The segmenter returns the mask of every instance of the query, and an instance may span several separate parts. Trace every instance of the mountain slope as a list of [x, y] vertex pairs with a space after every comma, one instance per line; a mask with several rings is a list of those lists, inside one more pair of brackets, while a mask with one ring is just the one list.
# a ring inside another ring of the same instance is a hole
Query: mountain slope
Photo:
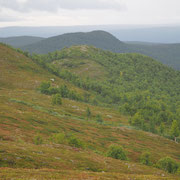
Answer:
[[91, 31], [93, 32], [85, 33], [74, 33], [64, 34], [62, 35], [49, 38], [37, 43], [23, 47], [22, 49], [25, 50], [29, 51], [30, 53], [34, 53], [45, 54], [49, 52], [52, 52], [56, 50], [59, 50], [65, 47], [69, 47], [73, 45], [90, 45], [107, 50], [110, 50], [114, 52], [122, 52], [126, 51], [126, 45], [122, 42], [120, 41], [109, 33], [104, 31]]
[[180, 69], [180, 44], [148, 44], [140, 43], [142, 44], [136, 43], [124, 43], [120, 41], [115, 37], [109, 33], [102, 31], [92, 31], [94, 32], [86, 33], [71, 33], [53, 37], [45, 39], [46, 40], [22, 47], [22, 49], [31, 53], [45, 54], [49, 52], [52, 52], [56, 50], [59, 50], [65, 47], [69, 47], [73, 45], [92, 45], [98, 48], [109, 50], [113, 52], [124, 53], [131, 52], [140, 53], [154, 58], [161, 62], [170, 66], [178, 70]]
[[[178, 179], [177, 175], [169, 174], [159, 169], [143, 165], [139, 163], [139, 157], [144, 150], [149, 150], [152, 154], [154, 164], [162, 157], [169, 156], [179, 162], [179, 144], [160, 136], [138, 130], [129, 125], [127, 117], [123, 116], [114, 107], [94, 106], [89, 102], [77, 101], [66, 98], [62, 98], [62, 105], [53, 105], [51, 95], [41, 94], [38, 89], [42, 81], [50, 81], [50, 79], [54, 79], [51, 83], [54, 88], [64, 85], [80, 94], [89, 93], [92, 97], [96, 95], [91, 91], [85, 90], [76, 86], [69, 80], [65, 80], [47, 70], [43, 64], [39, 65], [29, 58], [18, 52], [3, 45], [0, 45], [0, 109], [1, 107], [0, 117], [0, 178], [9, 179], [65, 179], [70, 178], [85, 179], [89, 178], [94, 179], [102, 178], [121, 179], [137, 178], [142, 179], [161, 179], [165, 178], [172, 179]], [[111, 158], [105, 155], [110, 144], [117, 144], [123, 146], [127, 153], [129, 160], [123, 161]], [[75, 147], [69, 143], [69, 139], [72, 135], [76, 137], [84, 143], [84, 147]], [[65, 134], [64, 141], [59, 143], [52, 141], [53, 136], [59, 134]], [[87, 120], [86, 111], [88, 106], [92, 113], [91, 117]], [[103, 119], [103, 123], [98, 123], [96, 117], [99, 113]], [[42, 144], [36, 144], [35, 137], [39, 137], [43, 139]], [[94, 56], [99, 56], [98, 49], [93, 50]], [[85, 51], [83, 47], [79, 48], [87, 55], [92, 51]], [[79, 54], [77, 50], [73, 53]], [[65, 49], [69, 52], [72, 50]], [[102, 78], [106, 77], [105, 73]]]
[[134, 43], [132, 44], [128, 44], [129, 50], [130, 48], [132, 53], [133, 52], [144, 54], [153, 58], [154, 58], [167, 65], [174, 68], [175, 69], [180, 70], [180, 44], [144, 44]]
[[18, 36], [16, 37], [0, 38], [0, 42], [10, 45], [16, 48], [22, 47], [30, 44], [36, 43], [44, 39], [45, 38], [30, 36]]
[[[53, 65], [51, 71], [54, 72], [65, 79], [70, 81], [79, 87], [83, 87], [84, 89], [93, 91], [97, 94], [94, 100], [113, 105], [120, 106], [121, 111], [132, 116], [132, 124], [133, 124], [141, 128], [156, 133], [161, 123], [165, 123], [167, 125], [175, 119], [180, 123], [179, 118], [180, 118], [179, 114], [180, 86], [180, 72], [172, 69], [156, 61], [149, 57], [134, 53], [124, 54], [113, 53], [86, 46], [75, 46], [70, 48], [64, 48], [63, 50], [54, 52], [47, 55], [35, 55], [33, 58], [50, 64], [45, 66]], [[134, 118], [138, 115], [139, 117], [136, 121]], [[61, 71], [66, 68], [67, 72]]]

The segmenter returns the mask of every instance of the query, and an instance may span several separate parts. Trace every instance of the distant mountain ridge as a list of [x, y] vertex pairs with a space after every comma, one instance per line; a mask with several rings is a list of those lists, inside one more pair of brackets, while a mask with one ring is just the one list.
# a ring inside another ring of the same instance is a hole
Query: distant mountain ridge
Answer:
[[122, 41], [139, 41], [146, 42], [167, 43], [180, 43], [180, 24], [175, 24], [173, 25], [161, 25], [157, 26], [153, 25], [101, 25], [69, 26], [52, 26], [30, 27], [32, 26], [25, 27], [21, 26], [17, 27], [4, 27], [0, 28], [0, 37], [24, 36], [35, 36], [48, 38], [54, 36], [61, 35], [65, 33], [82, 32], [88, 32], [97, 30], [101, 30], [106, 31], [112, 34]]
[[0, 42], [10, 45], [16, 48], [22, 47], [24, 46], [38, 42], [44, 39], [45, 38], [40, 37], [30, 36], [18, 36], [14, 37], [10, 37], [4, 38], [0, 38]]
[[121, 41], [111, 34], [107, 32], [98, 30], [100, 31], [94, 31], [85, 33], [83, 32], [73, 33], [69, 33], [44, 39], [35, 43], [25, 46], [21, 47], [22, 49], [31, 53], [44, 54], [55, 51], [56, 50], [60, 50], [65, 47], [69, 47], [73, 45], [90, 45], [106, 50], [119, 53], [128, 53], [132, 52], [139, 53], [152, 57], [167, 65], [172, 67], [178, 70], [180, 70], [180, 44], [161, 44], [144, 42], [123, 42]]
[[16, 48], [20, 48], [31, 53], [43, 54], [47, 54], [48, 52], [52, 52], [56, 50], [60, 50], [65, 47], [69, 47], [73, 45], [89, 45], [106, 50], [119, 53], [127, 53], [131, 52], [140, 53], [151, 57], [156, 59], [161, 62], [178, 70], [180, 70], [180, 44], [166, 44], [146, 42], [123, 42], [121, 41], [111, 34], [105, 31], [99, 30], [100, 31], [95, 31], [84, 33], [86, 32], [68, 33], [48, 38], [44, 38], [31, 36], [21, 36], [5, 38], [0, 38], [0, 42], [10, 45]]
[[123, 52], [128, 51], [126, 44], [122, 42], [115, 37], [109, 33], [104, 31], [91, 31], [93, 32], [89, 32], [85, 33], [83, 32], [73, 33], [69, 33], [61, 35], [48, 38], [33, 44], [22, 47], [23, 50], [26, 50], [30, 52], [31, 53], [45, 54], [49, 52], [52, 52], [56, 50], [59, 50], [65, 47], [69, 47], [73, 45], [91, 45], [105, 50], [109, 50], [115, 52]]

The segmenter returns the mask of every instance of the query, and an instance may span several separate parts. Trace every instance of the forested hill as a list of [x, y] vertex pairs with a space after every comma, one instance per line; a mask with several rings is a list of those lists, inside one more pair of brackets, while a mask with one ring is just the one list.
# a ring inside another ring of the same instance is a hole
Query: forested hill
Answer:
[[[151, 44], [145, 43], [125, 43], [121, 41], [114, 36], [107, 32], [103, 31], [91, 31], [93, 32], [85, 33], [80, 32], [78, 33], [70, 33], [52, 37], [30, 44], [26, 46], [26, 45], [21, 46], [21, 50], [22, 49], [31, 53], [45, 54], [49, 52], [52, 52], [56, 50], [60, 50], [65, 47], [69, 47], [73, 45], [92, 45], [98, 48], [104, 49], [105, 50], [109, 50], [113, 52], [123, 53], [132, 52], [144, 54], [154, 58], [161, 62], [170, 66], [176, 69], [180, 70], [180, 44], [157, 44], [149, 43]], [[16, 43], [18, 43], [18, 38]]]
[[52, 37], [46, 39], [36, 43], [23, 47], [22, 48], [23, 50], [27, 50], [28, 52], [33, 53], [45, 54], [49, 52], [52, 52], [56, 50], [59, 50], [65, 47], [69, 47], [73, 45], [92, 45], [98, 48], [99, 48], [112, 51], [115, 52], [123, 52], [127, 51], [127, 47], [126, 47], [125, 43], [122, 42], [109, 33], [104, 31], [93, 31], [91, 32], [85, 33], [81, 32], [77, 33], [70, 33]]
[[154, 58], [161, 62], [163, 62], [162, 63], [174, 68], [175, 69], [180, 70], [180, 44], [164, 44], [146, 43], [134, 42], [133, 44], [131, 43], [125, 43], [127, 44], [129, 49], [132, 49], [129, 51], [134, 52], [144, 54], [146, 55]]
[[22, 47], [30, 44], [36, 43], [44, 39], [44, 38], [32, 36], [17, 36], [15, 37], [10, 37], [4, 38], [0, 38], [0, 42], [2, 42], [2, 43], [10, 45], [16, 48]]
[[[121, 112], [132, 116], [131, 123], [145, 130], [149, 130], [152, 132], [157, 132], [159, 126], [163, 124], [167, 126], [171, 124], [174, 119], [180, 122], [180, 72], [166, 66], [156, 61], [149, 57], [143, 55], [131, 53], [127, 54], [122, 54], [114, 53], [87, 46], [73, 46], [75, 47], [68, 48], [45, 55], [35, 55], [33, 58], [41, 63], [48, 63], [47, 67], [52, 68], [51, 71], [55, 73], [78, 86], [87, 90], [96, 92], [96, 101], [103, 103], [119, 106]], [[67, 71], [61, 71], [65, 68]]]

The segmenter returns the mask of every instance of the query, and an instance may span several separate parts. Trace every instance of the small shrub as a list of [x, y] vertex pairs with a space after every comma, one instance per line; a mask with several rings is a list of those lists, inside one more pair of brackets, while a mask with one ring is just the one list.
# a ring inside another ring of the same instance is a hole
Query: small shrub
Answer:
[[58, 104], [56, 105], [61, 105], [62, 103], [61, 95], [60, 94], [56, 94], [52, 96], [52, 103], [53, 105]]
[[63, 133], [59, 133], [57, 134], [53, 134], [50, 138], [51, 141], [57, 144], [61, 144], [65, 143], [65, 134]]
[[178, 168], [176, 173], [179, 175], [180, 175], [180, 165], [179, 163], [179, 168]]
[[141, 163], [145, 165], [149, 165], [148, 166], [152, 165], [151, 157], [151, 153], [149, 152], [144, 152], [141, 154], [140, 161]]
[[55, 87], [49, 87], [48, 90], [48, 92], [50, 95], [59, 93], [59, 89]]
[[87, 119], [91, 117], [91, 112], [89, 107], [87, 107], [86, 112]]
[[84, 148], [84, 143], [80, 140], [77, 138], [73, 136], [71, 136], [68, 141], [69, 145], [75, 147], [80, 148]]
[[162, 169], [170, 173], [175, 173], [177, 171], [178, 167], [178, 165], [176, 161], [169, 157], [166, 157], [161, 159], [157, 162], [156, 166], [161, 169]]
[[40, 84], [40, 88], [39, 88], [41, 93], [44, 94], [49, 94], [49, 89], [51, 85], [50, 82], [44, 81]]
[[107, 156], [110, 157], [115, 158], [113, 159], [127, 160], [126, 152], [124, 150], [121, 146], [117, 145], [111, 145], [109, 148], [108, 153], [107, 151]]
[[103, 123], [103, 120], [101, 115], [99, 114], [97, 114], [96, 117], [96, 121], [101, 124]]
[[34, 144], [37, 145], [43, 144], [43, 140], [42, 136], [38, 135], [37, 134], [34, 138]]

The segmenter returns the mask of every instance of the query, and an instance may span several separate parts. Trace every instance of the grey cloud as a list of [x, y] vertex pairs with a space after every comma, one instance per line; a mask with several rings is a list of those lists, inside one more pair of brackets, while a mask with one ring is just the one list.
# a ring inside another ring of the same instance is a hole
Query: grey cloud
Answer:
[[[59, 9], [68, 9], [72, 10], [87, 9], [107, 9], [122, 10], [124, 7], [124, 5], [114, 0], [28, 0], [25, 2], [21, 2], [17, 0], [0, 0], [0, 7], [2, 7], [14, 10], [23, 12], [36, 10], [41, 11], [46, 11], [55, 12]], [[120, 0], [119, 0], [120, 2], [122, 1]]]
[[5, 14], [0, 14], [0, 22], [12, 22], [21, 21], [25, 19], [23, 18], [18, 17], [3, 15]]
[[22, 20], [22, 19], [17, 18], [5, 17], [0, 17], [0, 22], [16, 22]]

